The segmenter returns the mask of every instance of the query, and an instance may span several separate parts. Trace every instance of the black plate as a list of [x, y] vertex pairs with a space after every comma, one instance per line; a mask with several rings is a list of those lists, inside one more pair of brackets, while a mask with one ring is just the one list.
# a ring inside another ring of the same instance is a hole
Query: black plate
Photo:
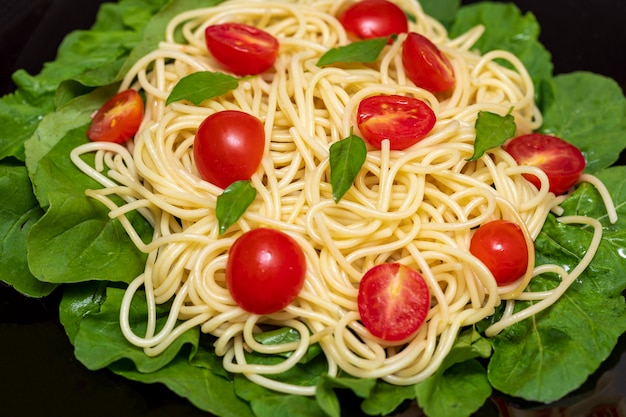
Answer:
[[[147, 385], [133, 382], [117, 376], [106, 370], [94, 372], [86, 370], [74, 357], [73, 349], [58, 321], [58, 291], [43, 300], [26, 299], [0, 282], [0, 415], [15, 417], [46, 416], [50, 417], [93, 416], [151, 416], [208, 416], [161, 385]], [[626, 88], [626, 31], [624, 27], [626, 3], [620, 0], [568, 1], [518, 0], [517, 4], [524, 11], [532, 10], [541, 24], [541, 41], [552, 52], [556, 73], [586, 70], [610, 76]], [[31, 0], [27, 2], [0, 0], [0, 54], [3, 63], [0, 67], [0, 95], [14, 90], [9, 74], [22, 67], [32, 74], [39, 73], [43, 63], [54, 59], [58, 45], [70, 30], [90, 28], [102, 0]], [[625, 345], [623, 338], [603, 370], [592, 377], [585, 386], [568, 401], [559, 405], [582, 402], [588, 399], [590, 392], [606, 382], [598, 379], [609, 369], [617, 382], [626, 380]], [[619, 398], [609, 403], [615, 405]], [[622, 392], [621, 402], [626, 401]]]

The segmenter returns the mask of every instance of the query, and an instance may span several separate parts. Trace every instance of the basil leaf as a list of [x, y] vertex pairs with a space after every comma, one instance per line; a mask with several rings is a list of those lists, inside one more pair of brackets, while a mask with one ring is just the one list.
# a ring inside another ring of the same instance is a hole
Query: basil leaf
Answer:
[[199, 105], [204, 100], [220, 96], [238, 87], [239, 79], [222, 73], [204, 71], [193, 73], [181, 79], [174, 87], [166, 101], [166, 105], [176, 101], [187, 100], [195, 105]]
[[318, 61], [316, 65], [320, 67], [327, 65], [338, 63], [361, 62], [372, 62], [376, 60], [388, 42], [389, 37], [384, 37], [354, 42], [350, 44], [328, 50]]
[[335, 143], [330, 146], [330, 177], [334, 201], [338, 202], [352, 185], [356, 176], [364, 163], [367, 155], [367, 151], [365, 143], [359, 136], [351, 135], [344, 139]]
[[249, 181], [241, 180], [233, 183], [225, 189], [223, 193], [217, 198], [216, 207], [216, 215], [218, 220], [220, 235], [222, 234], [233, 224], [240, 218], [254, 200], [256, 196], [256, 191]]
[[481, 157], [487, 150], [501, 145], [508, 139], [514, 136], [516, 131], [516, 126], [513, 115], [509, 114], [503, 116], [493, 113], [484, 111], [480, 111], [475, 123], [476, 133], [476, 137], [474, 147], [474, 154], [469, 160], [475, 160]]

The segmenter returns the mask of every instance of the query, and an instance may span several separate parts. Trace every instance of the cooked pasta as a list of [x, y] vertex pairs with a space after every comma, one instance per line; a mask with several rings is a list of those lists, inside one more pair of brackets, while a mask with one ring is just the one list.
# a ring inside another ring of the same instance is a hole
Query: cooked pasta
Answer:
[[[138, 248], [148, 254], [145, 271], [128, 286], [120, 318], [124, 337], [150, 355], [158, 355], [182, 332], [196, 326], [215, 337], [215, 352], [223, 358], [224, 368], [280, 392], [314, 395], [315, 387], [293, 386], [271, 379], [300, 361], [310, 345], [318, 342], [327, 360], [329, 376], [344, 372], [360, 378], [380, 378], [397, 385], [415, 384], [433, 374], [450, 350], [459, 330], [492, 315], [499, 304], [506, 303], [504, 318], [486, 331], [489, 336], [553, 303], [589, 262], [597, 248], [601, 229], [591, 218], [564, 218], [560, 221], [591, 224], [596, 234], [581, 264], [571, 272], [555, 265], [534, 267], [533, 243], [550, 211], [558, 212], [561, 199], [548, 192], [548, 177], [536, 167], [518, 166], [510, 155], [497, 147], [473, 162], [475, 123], [479, 110], [513, 115], [520, 135], [539, 128], [543, 118], [533, 101], [533, 83], [521, 62], [507, 51], [493, 51], [481, 56], [471, 48], [484, 30], [479, 26], [457, 38], [449, 39], [446, 30], [411, 0], [397, 2], [414, 19], [409, 29], [427, 36], [450, 58], [457, 84], [449, 93], [435, 95], [412, 84], [404, 74], [400, 51], [404, 33], [373, 63], [318, 67], [316, 62], [327, 50], [350, 42], [335, 16], [346, 2], [339, 0], [274, 1], [232, 0], [213, 7], [184, 12], [172, 20], [159, 47], [138, 61], [126, 76], [119, 89], [132, 88], [146, 93], [145, 120], [132, 142], [122, 145], [92, 142], [79, 147], [71, 154], [75, 164], [104, 187], [86, 192], [109, 208], [111, 217], [119, 219]], [[193, 140], [199, 125], [208, 115], [226, 109], [239, 109], [261, 119], [268, 139], [261, 165], [250, 180], [258, 195], [240, 219], [221, 236], [215, 212], [216, 200], [223, 190], [200, 178], [193, 159]], [[238, 307], [225, 285], [225, 267], [229, 248], [243, 232], [260, 227], [276, 228], [292, 236], [303, 249], [307, 263], [306, 281], [297, 298], [281, 312], [268, 315], [253, 315]], [[395, 94], [418, 98], [428, 103], [438, 117], [434, 129], [425, 139], [405, 150], [371, 149], [351, 189], [336, 203], [329, 180], [329, 145], [359, 131], [354, 125], [356, 108], [362, 98], [380, 94]], [[272, 34], [280, 41], [280, 53], [272, 70], [241, 80], [237, 89], [197, 106], [185, 101], [164, 104], [178, 80], [197, 71], [224, 71], [207, 51], [203, 37], [206, 26], [229, 21], [251, 24]], [[426, 280], [433, 300], [425, 323], [407, 340], [388, 342], [375, 338], [361, 324], [356, 301], [360, 279], [370, 267], [387, 262], [398, 262], [418, 270]], [[529, 248], [527, 273], [513, 284], [498, 288], [491, 272], [467, 250], [473, 229], [493, 219], [508, 219], [522, 226]], [[128, 319], [131, 302], [143, 287], [149, 308], [148, 329], [145, 335], [134, 334]], [[262, 345], [253, 335], [272, 327], [291, 327], [300, 334], [300, 341], [283, 345]], [[535, 294], [523, 291], [533, 276], [547, 271], [559, 273], [563, 283], [553, 291]], [[139, 211], [155, 228], [151, 241], [145, 244], [124, 215], [132, 211]], [[247, 364], [245, 351], [267, 353], [294, 352], [279, 365]], [[173, 300], [166, 327], [157, 330], [155, 306]], [[513, 314], [516, 300], [538, 300], [532, 308]], [[89, 167], [80, 156], [86, 153], [96, 153], [96, 167]], [[539, 190], [522, 176], [529, 173], [541, 179]]]

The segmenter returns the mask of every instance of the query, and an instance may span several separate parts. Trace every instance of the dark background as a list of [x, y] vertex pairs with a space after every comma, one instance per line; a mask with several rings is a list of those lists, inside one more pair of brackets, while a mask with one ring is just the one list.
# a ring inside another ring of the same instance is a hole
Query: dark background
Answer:
[[[123, 379], [105, 370], [94, 372], [86, 370], [74, 357], [72, 348], [57, 318], [58, 292], [42, 300], [26, 299], [0, 282], [0, 416], [14, 417], [43, 415], [51, 417], [93, 416], [152, 416], [208, 416], [160, 385], [145, 385]], [[540, 40], [552, 54], [556, 73], [564, 73], [576, 70], [587, 70], [610, 76], [626, 88], [626, 3], [621, 0], [561, 0], [557, 1], [535, 0], [517, 0], [517, 4], [524, 11], [532, 11], [540, 22], [542, 30]], [[11, 92], [15, 88], [9, 76], [19, 67], [37, 75], [44, 63], [54, 59], [59, 43], [68, 32], [77, 29], [87, 29], [93, 24], [96, 12], [103, 0], [0, 0], [0, 96]], [[609, 363], [609, 367], [624, 354], [624, 339]]]

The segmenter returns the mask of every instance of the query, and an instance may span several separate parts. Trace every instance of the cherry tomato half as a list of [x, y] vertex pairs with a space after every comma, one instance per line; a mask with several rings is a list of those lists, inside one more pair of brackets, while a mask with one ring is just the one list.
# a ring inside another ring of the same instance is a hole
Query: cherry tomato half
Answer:
[[[521, 165], [529, 165], [538, 167], [544, 171], [548, 177], [550, 186], [549, 190], [557, 195], [563, 194], [575, 184], [585, 169], [585, 160], [583, 155], [577, 147], [555, 136], [537, 133], [533, 133], [513, 138], [503, 148]], [[541, 183], [536, 176], [525, 173], [524, 177], [539, 188]]]
[[94, 115], [87, 132], [89, 139], [93, 141], [102, 141], [118, 143], [122, 143], [132, 138], [139, 128], [143, 118], [144, 110], [144, 104], [142, 99], [138, 92], [132, 89], [129, 89], [118, 93], [106, 102], [103, 105]]
[[423, 35], [412, 32], [407, 35], [402, 47], [402, 60], [404, 69], [408, 78], [417, 86], [434, 93], [447, 91], [455, 85], [455, 75], [451, 64], [447, 57], [442, 53], [436, 45]]
[[516, 223], [506, 220], [496, 220], [486, 223], [477, 229], [472, 236], [470, 244], [470, 252], [487, 266], [493, 275], [498, 285], [506, 285], [511, 283], [523, 276], [528, 266], [528, 247], [522, 229]]
[[353, 4], [349, 7], [339, 16], [339, 20], [347, 32], [360, 39], [369, 39], [379, 37], [390, 36], [396, 34], [408, 32], [408, 21], [404, 12], [396, 5], [386, 0], [363, 0]]
[[205, 29], [205, 37], [207, 48], [214, 58], [227, 69], [237, 75], [253, 75], [262, 73], [271, 67], [274, 63], [278, 54], [279, 42], [274, 36], [256, 27], [237, 23], [225, 23], [210, 26]]
[[302, 250], [295, 240], [288, 235], [278, 230], [267, 228], [258, 228], [249, 231], [240, 236], [230, 248], [226, 268], [226, 280], [227, 286], [233, 298], [242, 309], [255, 314], [270, 314], [281, 310], [291, 303], [299, 293], [303, 286], [306, 273], [306, 259]]
[[382, 141], [386, 139], [390, 140], [390, 148], [398, 150], [404, 149], [416, 143], [427, 135], [432, 129], [436, 121], [435, 114], [428, 104], [418, 99], [414, 98], [395, 95], [379, 95], [368, 97], [362, 100], [358, 107], [357, 116], [357, 125], [365, 140], [373, 146], [380, 149]]
[[430, 293], [427, 285], [420, 273], [406, 266], [396, 263], [389, 263], [375, 266], [366, 272], [360, 282], [357, 301], [362, 323], [371, 334], [384, 340], [393, 341], [403, 340], [417, 331], [424, 322], [430, 307]]
[[235, 110], [226, 110], [211, 114], [200, 124], [194, 140], [194, 158], [196, 166], [202, 178], [224, 189], [237, 180], [247, 180], [256, 172], [262, 159], [265, 143], [265, 135], [263, 123], [256, 117], [244, 112]]

